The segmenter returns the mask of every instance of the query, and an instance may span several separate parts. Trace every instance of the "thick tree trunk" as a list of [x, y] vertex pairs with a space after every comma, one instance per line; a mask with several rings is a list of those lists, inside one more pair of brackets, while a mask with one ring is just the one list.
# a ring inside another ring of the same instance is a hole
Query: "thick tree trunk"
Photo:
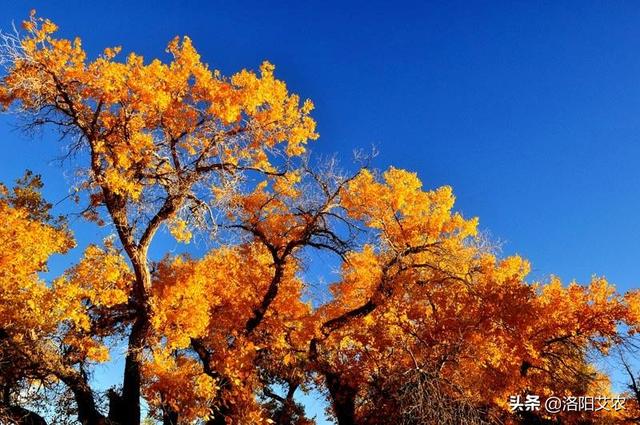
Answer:
[[282, 403], [281, 409], [278, 411], [273, 419], [274, 419], [276, 425], [294, 425], [294, 415], [296, 408], [296, 404], [294, 399], [294, 395], [299, 385], [297, 384], [289, 384], [289, 388], [285, 397], [278, 397], [274, 394], [278, 400]]
[[[177, 211], [184, 201], [185, 194], [178, 196], [168, 196], [161, 208], [150, 220], [139, 241], [136, 242], [134, 229], [129, 223], [127, 215], [127, 200], [121, 196], [112, 192], [108, 187], [102, 186], [105, 204], [114, 223], [122, 245], [132, 264], [135, 276], [135, 282], [133, 288], [133, 295], [136, 306], [136, 318], [131, 328], [128, 343], [128, 350], [125, 363], [122, 392], [119, 397], [112, 393], [109, 417], [110, 421], [119, 425], [141, 425], [141, 413], [140, 404], [142, 380], [141, 372], [142, 358], [142, 351], [145, 346], [146, 335], [150, 326], [149, 319], [150, 309], [148, 301], [152, 280], [151, 274], [148, 264], [148, 249], [155, 234], [159, 227]], [[92, 169], [101, 171], [99, 159], [92, 150]]]
[[162, 420], [163, 425], [178, 425], [178, 420], [179, 416], [178, 413], [170, 409], [168, 409], [163, 411], [163, 422]]
[[142, 351], [144, 347], [144, 338], [147, 332], [149, 324], [146, 315], [141, 315], [136, 320], [132, 326], [129, 341], [128, 352], [125, 361], [124, 375], [122, 392], [112, 407], [110, 413], [110, 419], [120, 425], [139, 425], [141, 420], [141, 414], [140, 403], [142, 379], [141, 375]]
[[150, 325], [149, 316], [148, 294], [151, 286], [151, 275], [147, 262], [147, 244], [133, 248], [129, 246], [126, 250], [132, 263], [136, 278], [134, 291], [137, 313], [131, 329], [128, 341], [128, 350], [125, 362], [122, 392], [114, 408], [110, 410], [110, 419], [119, 425], [141, 425], [141, 410], [140, 406], [142, 379], [141, 373], [142, 359], [142, 352], [145, 346], [145, 340]]
[[92, 390], [88, 385], [85, 376], [79, 372], [60, 376], [60, 378], [70, 389], [73, 393], [77, 405], [78, 413], [78, 421], [83, 425], [102, 425], [105, 423], [104, 416], [98, 411]]
[[339, 374], [328, 372], [324, 372], [327, 388], [330, 394], [333, 410], [339, 425], [355, 425], [355, 406], [356, 390], [350, 386], [343, 383], [340, 378]]

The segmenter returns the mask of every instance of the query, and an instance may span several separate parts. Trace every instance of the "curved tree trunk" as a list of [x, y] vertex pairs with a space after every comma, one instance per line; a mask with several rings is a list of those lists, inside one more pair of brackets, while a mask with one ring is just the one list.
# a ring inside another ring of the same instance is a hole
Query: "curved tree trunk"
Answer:
[[78, 411], [77, 413], [78, 421], [83, 425], [101, 425], [105, 423], [105, 417], [98, 411], [93, 393], [86, 380], [86, 376], [79, 372], [75, 373], [58, 376], [70, 389], [73, 392]]

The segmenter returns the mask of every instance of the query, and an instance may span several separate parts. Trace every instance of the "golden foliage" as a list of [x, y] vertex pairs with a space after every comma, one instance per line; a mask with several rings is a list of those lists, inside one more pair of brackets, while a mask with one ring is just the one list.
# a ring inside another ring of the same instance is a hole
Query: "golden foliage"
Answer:
[[[94, 363], [107, 362], [118, 340], [127, 338], [125, 391], [111, 393], [113, 411], [123, 401], [139, 409], [139, 391], [156, 417], [178, 417], [181, 424], [216, 417], [234, 424], [285, 423], [310, 424], [292, 399], [296, 389], [320, 386], [328, 391], [334, 415], [345, 423], [383, 424], [392, 411], [405, 418], [404, 376], [413, 376], [409, 383], [433, 390], [444, 410], [467, 414], [469, 405], [486, 417], [514, 421], [507, 408], [510, 394], [577, 395], [611, 391], [607, 378], [590, 361], [588, 353], [606, 354], [640, 327], [640, 293], [619, 294], [604, 278], [594, 277], [588, 284], [527, 281], [530, 264], [520, 256], [499, 257], [481, 243], [477, 218], [466, 219], [454, 209], [455, 196], [448, 185], [428, 191], [414, 172], [392, 168], [381, 174], [365, 169], [346, 179], [330, 171], [316, 172], [297, 158], [305, 153], [307, 141], [317, 139], [310, 100], [303, 101], [274, 76], [274, 65], [264, 61], [258, 72], [243, 70], [227, 78], [204, 64], [188, 37], [172, 39], [167, 48], [171, 61], [147, 60], [133, 52], [120, 60], [120, 47], [109, 48], [97, 59], [89, 61], [80, 41], [55, 38], [56, 25], [33, 15], [23, 26], [27, 32], [0, 83], [0, 103], [35, 117], [34, 125], [50, 123], [79, 137], [74, 149], [88, 147], [86, 182], [89, 204], [84, 217], [100, 221], [101, 214], [113, 223], [116, 237], [88, 246], [76, 264], [50, 282], [42, 276], [51, 255], [67, 253], [75, 244], [63, 221], [56, 221], [39, 193], [40, 179], [29, 174], [12, 190], [0, 185], [0, 301], [0, 359], [12, 358], [15, 368], [0, 367], [0, 383], [13, 391], [25, 382], [63, 383], [75, 395], [80, 423], [118, 423], [99, 411], [87, 376]], [[231, 237], [197, 258], [181, 254], [168, 255], [157, 264], [147, 255], [155, 231], [164, 224], [177, 241], [189, 243], [203, 212], [215, 209]], [[337, 254], [341, 262], [336, 281], [312, 295], [324, 296], [322, 303], [308, 296], [314, 289], [304, 268], [311, 248]], [[271, 391], [278, 384], [288, 391], [283, 397]], [[242, 172], [257, 176], [248, 182], [237, 176]]]

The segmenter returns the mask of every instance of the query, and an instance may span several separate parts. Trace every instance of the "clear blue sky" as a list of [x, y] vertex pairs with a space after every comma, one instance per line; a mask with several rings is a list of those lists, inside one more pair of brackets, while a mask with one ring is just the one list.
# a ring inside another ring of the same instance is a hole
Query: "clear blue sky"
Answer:
[[[468, 216], [480, 216], [481, 227], [505, 242], [504, 253], [519, 253], [533, 261], [535, 279], [554, 273], [565, 279], [587, 280], [593, 274], [604, 275], [624, 290], [640, 285], [640, 142], [640, 3], [628, 1], [516, 2], [346, 2], [219, 2], [155, 1], [151, 2], [23, 1], [2, 4], [0, 27], [8, 29], [12, 20], [21, 21], [32, 7], [60, 25], [63, 36], [81, 36], [85, 48], [94, 55], [107, 46], [119, 45], [149, 57], [163, 56], [166, 43], [175, 35], [190, 35], [206, 62], [228, 74], [244, 67], [256, 69], [264, 58], [276, 64], [277, 75], [288, 82], [290, 89], [314, 100], [321, 139], [312, 145], [315, 153], [337, 153], [348, 162], [352, 149], [376, 145], [381, 153], [374, 164], [381, 169], [391, 165], [417, 171], [427, 187], [451, 184], [458, 198], [458, 208]], [[61, 153], [50, 134], [34, 142], [8, 129], [12, 118], [1, 117], [0, 138], [5, 153], [0, 159], [0, 181], [14, 179], [26, 166], [46, 175], [52, 200], [66, 194], [64, 171], [49, 161]], [[94, 237], [80, 232], [80, 239]]]

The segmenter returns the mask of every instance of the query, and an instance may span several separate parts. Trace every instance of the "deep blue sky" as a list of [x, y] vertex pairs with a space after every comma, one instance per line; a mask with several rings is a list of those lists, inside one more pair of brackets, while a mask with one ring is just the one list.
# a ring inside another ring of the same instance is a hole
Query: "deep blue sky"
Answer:
[[[149, 57], [163, 56], [166, 43], [175, 35], [190, 35], [206, 62], [228, 74], [244, 67], [256, 69], [264, 58], [276, 64], [277, 75], [288, 82], [290, 89], [314, 100], [321, 139], [312, 145], [315, 153], [337, 153], [348, 162], [352, 149], [376, 145], [381, 153], [374, 164], [382, 169], [392, 165], [417, 171], [428, 188], [450, 183], [458, 197], [458, 208], [468, 216], [480, 216], [481, 227], [505, 242], [504, 253], [518, 252], [532, 261], [536, 279], [554, 273], [565, 279], [587, 280], [592, 274], [604, 275], [624, 290], [640, 285], [640, 171], [640, 2], [518, 2], [295, 2], [272, 4], [261, 2], [137, 2], [37, 1], [4, 3], [0, 15], [0, 27], [7, 29], [27, 16], [31, 7], [60, 25], [63, 36], [81, 36], [85, 48], [94, 55], [106, 46], [121, 45]], [[46, 175], [53, 198], [65, 196], [63, 170], [49, 162], [60, 151], [49, 135], [35, 142], [7, 129], [10, 118], [0, 118], [0, 140], [6, 153], [0, 159], [0, 180], [14, 179], [26, 166]]]

